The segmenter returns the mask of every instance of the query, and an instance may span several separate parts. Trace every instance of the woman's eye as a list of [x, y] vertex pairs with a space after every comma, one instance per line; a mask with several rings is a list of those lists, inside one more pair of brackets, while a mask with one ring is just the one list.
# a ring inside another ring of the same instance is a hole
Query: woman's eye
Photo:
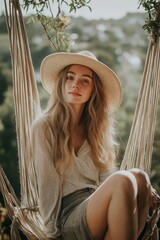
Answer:
[[89, 84], [89, 80], [87, 79], [82, 79], [83, 84]]
[[75, 78], [72, 76], [67, 76], [67, 80], [73, 80]]

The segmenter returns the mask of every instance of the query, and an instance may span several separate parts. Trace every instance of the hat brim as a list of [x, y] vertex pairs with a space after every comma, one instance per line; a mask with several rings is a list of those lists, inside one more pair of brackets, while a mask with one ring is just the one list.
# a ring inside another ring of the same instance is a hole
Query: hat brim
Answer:
[[56, 53], [48, 55], [47, 57], [43, 59], [40, 69], [41, 75], [41, 79], [43, 87], [47, 90], [48, 94], [52, 92], [54, 86], [54, 82], [56, 81], [61, 70], [65, 68], [65, 67], [69, 65], [76, 64], [82, 65], [88, 67], [94, 71], [98, 76], [103, 85], [106, 87], [107, 91], [107, 95], [108, 107], [111, 112], [112, 112], [118, 109], [121, 103], [122, 97], [122, 89], [121, 84], [118, 77], [117, 76], [109, 67], [97, 60], [77, 53], [72, 53], [63, 52], [59, 53]]

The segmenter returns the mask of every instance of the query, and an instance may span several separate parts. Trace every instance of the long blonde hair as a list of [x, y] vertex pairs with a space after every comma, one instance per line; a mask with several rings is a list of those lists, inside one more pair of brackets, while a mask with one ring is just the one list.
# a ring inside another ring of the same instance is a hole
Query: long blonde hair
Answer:
[[[97, 167], [101, 170], [109, 169], [114, 166], [115, 152], [115, 143], [113, 139], [114, 133], [112, 124], [113, 122], [111, 116], [107, 110], [107, 93], [105, 89], [100, 80], [95, 72], [93, 72], [94, 89], [92, 94], [90, 98], [86, 103], [81, 117], [81, 121], [85, 129], [86, 133], [86, 137], [89, 144], [91, 148], [93, 161]], [[52, 136], [50, 145], [53, 146], [53, 159], [56, 169], [61, 175], [72, 158], [72, 153], [73, 149], [72, 145], [71, 130], [75, 124], [74, 119], [74, 113], [71, 105], [64, 100], [64, 86], [69, 66], [68, 66], [60, 72], [59, 77], [56, 82], [52, 93], [46, 109], [43, 114], [49, 125], [53, 134], [53, 138]]]

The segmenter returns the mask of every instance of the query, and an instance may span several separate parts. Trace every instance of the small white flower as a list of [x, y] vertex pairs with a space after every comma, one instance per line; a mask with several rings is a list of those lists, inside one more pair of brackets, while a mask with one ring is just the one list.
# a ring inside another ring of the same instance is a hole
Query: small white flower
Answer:
[[58, 18], [62, 21], [60, 22], [63, 22], [64, 25], [68, 25], [70, 22], [70, 17], [68, 16], [61, 16]]

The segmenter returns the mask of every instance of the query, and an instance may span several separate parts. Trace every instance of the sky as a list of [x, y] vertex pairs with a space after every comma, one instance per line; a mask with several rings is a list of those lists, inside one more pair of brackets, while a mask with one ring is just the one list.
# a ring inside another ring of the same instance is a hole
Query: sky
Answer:
[[[138, 9], [139, 3], [139, 1], [137, 0], [91, 0], [90, 4], [88, 5], [92, 8], [92, 12], [90, 12], [88, 8], [85, 8], [78, 10], [75, 16], [82, 16], [89, 19], [98, 19], [100, 18], [109, 19], [111, 18], [118, 19], [126, 15], [126, 13], [131, 12], [144, 12], [143, 8]], [[0, 15], [4, 9], [4, 0], [0, 0]]]

